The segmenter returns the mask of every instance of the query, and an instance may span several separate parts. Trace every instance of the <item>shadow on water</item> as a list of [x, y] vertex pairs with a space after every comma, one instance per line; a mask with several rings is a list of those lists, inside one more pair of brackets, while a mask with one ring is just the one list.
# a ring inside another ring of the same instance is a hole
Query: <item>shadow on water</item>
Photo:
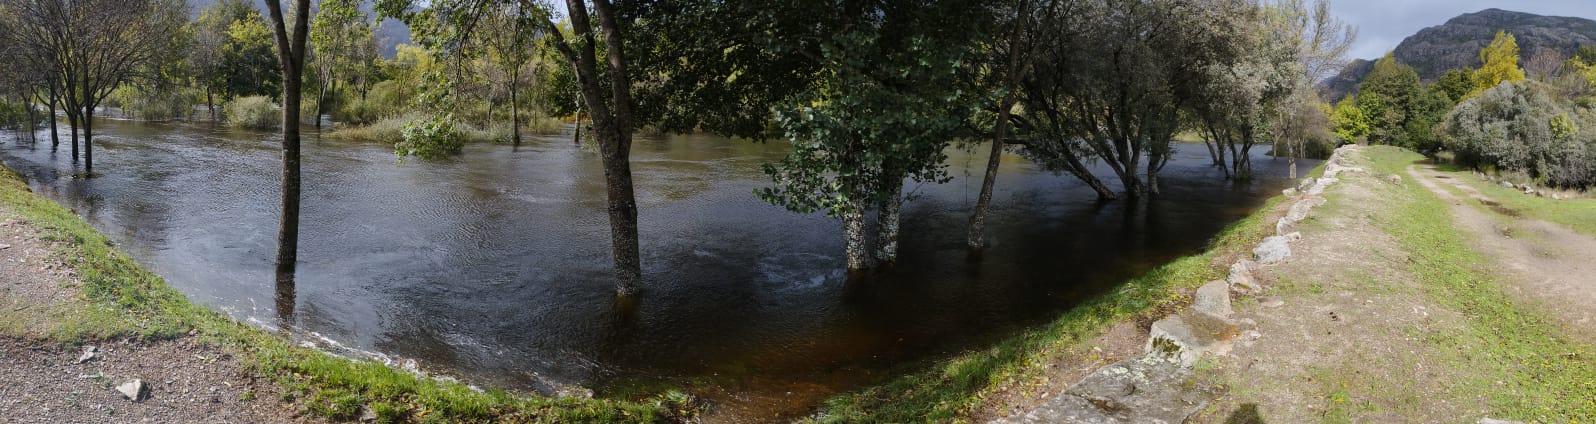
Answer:
[[[1162, 194], [1151, 200], [1102, 202], [1074, 178], [1045, 172], [1017, 155], [1006, 155], [988, 218], [987, 246], [975, 257], [965, 247], [965, 227], [984, 172], [985, 153], [949, 150], [949, 184], [909, 185], [916, 197], [904, 205], [897, 265], [851, 277], [842, 268], [840, 223], [821, 214], [794, 214], [751, 195], [768, 184], [760, 164], [781, 159], [789, 146], [701, 136], [638, 137], [633, 154], [645, 280], [643, 296], [617, 300], [611, 278], [602, 168], [594, 153], [573, 145], [567, 135], [528, 138], [520, 146], [468, 145], [457, 159], [397, 161], [388, 146], [326, 139], [305, 145], [300, 255], [293, 285], [273, 284], [281, 148], [277, 135], [210, 125], [107, 123], [96, 138], [97, 178], [77, 179], [67, 155], [0, 143], [0, 160], [26, 177], [34, 190], [68, 206], [189, 298], [243, 320], [271, 321], [351, 347], [419, 361], [423, 367], [491, 385], [538, 391], [573, 383], [612, 393], [642, 385], [709, 381], [712, 399], [759, 414], [802, 412], [826, 395], [886, 379], [906, 363], [990, 341], [1051, 318], [1086, 298], [1178, 257], [1200, 251], [1211, 237], [1290, 183], [1279, 177], [1236, 186], [1224, 180], [1202, 149], [1183, 146], [1161, 174]], [[1256, 175], [1284, 175], [1285, 161], [1255, 154]]]

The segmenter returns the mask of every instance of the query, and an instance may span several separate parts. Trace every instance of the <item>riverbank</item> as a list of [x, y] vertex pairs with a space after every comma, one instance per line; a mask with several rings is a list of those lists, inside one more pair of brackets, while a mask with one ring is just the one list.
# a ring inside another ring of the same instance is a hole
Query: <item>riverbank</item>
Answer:
[[[578, 396], [554, 398], [492, 390], [483, 391], [455, 382], [419, 376], [373, 362], [352, 360], [293, 345], [286, 338], [240, 323], [192, 303], [114, 248], [111, 242], [65, 208], [32, 192], [18, 176], [0, 167], [0, 273], [0, 351], [6, 352], [0, 366], [0, 415], [49, 422], [220, 420], [254, 422], [313, 422], [322, 420], [550, 422], [651, 422], [680, 420], [693, 413], [688, 395], [667, 393], [642, 399], [595, 399]], [[127, 399], [117, 388], [135, 380], [143, 387], [130, 387], [134, 400]]]

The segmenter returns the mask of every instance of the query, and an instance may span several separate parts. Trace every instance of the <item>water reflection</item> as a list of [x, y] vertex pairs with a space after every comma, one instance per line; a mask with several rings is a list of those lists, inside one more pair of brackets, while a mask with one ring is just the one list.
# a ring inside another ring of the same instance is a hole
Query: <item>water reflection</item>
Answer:
[[[987, 246], [976, 261], [965, 247], [965, 224], [985, 170], [985, 149], [950, 151], [952, 183], [908, 186], [918, 196], [904, 205], [898, 265], [851, 278], [842, 269], [840, 224], [822, 215], [797, 215], [759, 201], [752, 193], [767, 184], [759, 165], [785, 155], [788, 146], [708, 137], [637, 138], [634, 153], [645, 281], [644, 297], [618, 300], [612, 293], [602, 171], [596, 153], [571, 144], [570, 134], [529, 138], [520, 146], [468, 145], [460, 157], [440, 161], [396, 160], [389, 146], [322, 140], [305, 144], [303, 203], [298, 271], [291, 284], [275, 284], [274, 267], [280, 164], [277, 135], [207, 125], [106, 123], [97, 140], [100, 176], [90, 180], [71, 177], [75, 166], [59, 155], [13, 143], [0, 144], [0, 160], [27, 177], [35, 190], [72, 208], [192, 299], [242, 318], [275, 322], [300, 334], [318, 334], [348, 346], [419, 360], [426, 367], [490, 384], [538, 390], [570, 382], [604, 389], [642, 380], [712, 380], [744, 401], [800, 406], [814, 397], [882, 379], [902, 362], [968, 346], [1046, 320], [1080, 301], [1170, 259], [1196, 251], [1225, 225], [1245, 215], [1285, 184], [1272, 178], [1237, 186], [1223, 181], [1200, 146], [1184, 147], [1162, 173], [1163, 195], [1145, 202], [1098, 202], [1092, 191], [1071, 178], [1043, 172], [1017, 156], [1006, 156], [988, 219]], [[1284, 162], [1256, 157], [1257, 175], [1284, 175]]]

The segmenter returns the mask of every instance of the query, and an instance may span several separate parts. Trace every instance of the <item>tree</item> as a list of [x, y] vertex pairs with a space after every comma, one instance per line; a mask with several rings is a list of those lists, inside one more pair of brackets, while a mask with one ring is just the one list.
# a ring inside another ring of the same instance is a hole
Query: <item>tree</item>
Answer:
[[283, 76], [274, 48], [273, 30], [259, 12], [245, 2], [244, 13], [227, 24], [227, 40], [224, 46], [221, 73], [224, 99], [254, 95], [277, 96], [281, 95]]
[[[777, 120], [795, 149], [786, 158], [765, 168], [777, 186], [760, 190], [760, 196], [772, 203], [803, 213], [821, 210], [843, 221], [847, 267], [853, 271], [895, 261], [904, 178], [939, 182], [945, 180], [943, 150], [970, 113], [970, 60], [977, 45], [971, 41], [982, 29], [970, 26], [979, 12], [971, 2], [949, 1], [915, 5], [869, 4], [848, 10], [842, 30], [822, 34], [816, 56], [824, 71], [811, 88], [777, 111]], [[873, 259], [866, 232], [866, 209], [878, 210], [878, 231]]]
[[302, 73], [305, 65], [308, 24], [310, 13], [309, 0], [290, 0], [292, 24], [285, 23], [285, 14], [280, 0], [267, 0], [267, 5], [270, 15], [281, 77], [283, 115], [282, 135], [283, 139], [281, 207], [277, 247], [276, 274], [280, 286], [292, 284], [297, 260], [297, 254], [301, 183], [300, 162], [300, 132], [298, 123], [300, 117]]
[[152, 76], [142, 73], [155, 69], [154, 62], [173, 49], [171, 43], [185, 21], [185, 8], [181, 0], [88, 0], [82, 1], [48, 0], [36, 1], [8, 0], [3, 7], [12, 17], [13, 28], [24, 34], [50, 62], [50, 72], [60, 74], [63, 88], [61, 95], [70, 118], [83, 126], [83, 161], [85, 174], [93, 175], [93, 118], [98, 105], [121, 85], [134, 80]]
[[1373, 69], [1362, 83], [1357, 94], [1359, 106], [1369, 118], [1372, 124], [1368, 141], [1376, 144], [1404, 145], [1406, 141], [1406, 130], [1411, 111], [1422, 92], [1422, 86], [1416, 71], [1411, 67], [1396, 61], [1390, 53], [1376, 62]]
[[1370, 133], [1371, 123], [1369, 119], [1357, 104], [1354, 96], [1349, 96], [1344, 98], [1334, 106], [1331, 116], [1331, 124], [1337, 138], [1344, 144], [1354, 144], [1363, 142]]
[[324, 114], [329, 92], [336, 94], [338, 83], [351, 79], [370, 61], [374, 59], [371, 18], [359, 9], [359, 0], [323, 0], [320, 4], [309, 33], [309, 41], [313, 54], [317, 80], [316, 115], [316, 125], [319, 129], [322, 124], [320, 116]]
[[1526, 79], [1525, 72], [1518, 67], [1519, 56], [1519, 50], [1514, 36], [1504, 31], [1498, 31], [1492, 42], [1480, 51], [1481, 66], [1473, 75], [1474, 88], [1467, 97], [1472, 97], [1488, 89], [1495, 87], [1503, 82], [1515, 82]]
[[1462, 101], [1465, 97], [1473, 88], [1472, 76], [1475, 71], [1471, 68], [1450, 70], [1441, 76], [1437, 81], [1432, 84], [1431, 88], [1446, 94], [1452, 103], [1456, 103]]

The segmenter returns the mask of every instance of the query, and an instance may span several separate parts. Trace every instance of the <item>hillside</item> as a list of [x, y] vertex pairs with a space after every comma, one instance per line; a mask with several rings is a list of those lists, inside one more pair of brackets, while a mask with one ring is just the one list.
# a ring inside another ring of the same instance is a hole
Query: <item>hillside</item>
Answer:
[[[1555, 54], [1560, 58], [1571, 56], [1581, 45], [1596, 44], [1596, 21], [1582, 18], [1547, 16], [1491, 8], [1457, 16], [1440, 25], [1428, 27], [1405, 39], [1394, 49], [1393, 54], [1400, 62], [1413, 66], [1424, 81], [1434, 81], [1448, 70], [1479, 65], [1478, 52], [1491, 41], [1496, 32], [1504, 30], [1514, 35], [1520, 48], [1521, 65], [1528, 66], [1537, 55]], [[1335, 101], [1355, 89], [1357, 85], [1372, 68], [1372, 58], [1352, 62], [1339, 74], [1321, 83], [1321, 89], [1329, 100]]]

